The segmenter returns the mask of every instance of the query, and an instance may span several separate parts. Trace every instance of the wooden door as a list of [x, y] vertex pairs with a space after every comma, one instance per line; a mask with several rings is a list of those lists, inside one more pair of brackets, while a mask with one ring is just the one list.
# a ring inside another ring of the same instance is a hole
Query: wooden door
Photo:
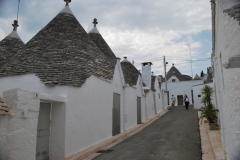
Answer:
[[113, 113], [112, 111], [113, 117], [112, 130], [112, 134], [113, 136], [119, 134], [120, 132], [120, 94], [113, 93], [113, 111], [112, 109]]
[[137, 97], [137, 124], [141, 124], [142, 123], [141, 118], [141, 97]]
[[178, 105], [183, 105], [183, 95], [177, 95], [177, 99]]
[[38, 119], [37, 134], [36, 154], [36, 160], [49, 160], [49, 144], [50, 126], [50, 118], [51, 104], [49, 103], [42, 103], [41, 101], [40, 106], [39, 115]]

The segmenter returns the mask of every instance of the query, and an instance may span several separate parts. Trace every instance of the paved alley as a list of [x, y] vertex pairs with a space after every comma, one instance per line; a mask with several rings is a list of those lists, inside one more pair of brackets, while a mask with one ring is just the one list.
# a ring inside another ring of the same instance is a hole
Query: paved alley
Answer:
[[158, 160], [201, 160], [201, 143], [199, 133], [197, 112], [191, 105], [189, 110], [185, 110], [184, 106], [176, 106], [162, 117], [157, 120], [147, 127], [133, 136], [127, 139], [122, 142], [109, 149], [114, 150], [108, 153], [103, 153], [93, 159], [96, 160]]

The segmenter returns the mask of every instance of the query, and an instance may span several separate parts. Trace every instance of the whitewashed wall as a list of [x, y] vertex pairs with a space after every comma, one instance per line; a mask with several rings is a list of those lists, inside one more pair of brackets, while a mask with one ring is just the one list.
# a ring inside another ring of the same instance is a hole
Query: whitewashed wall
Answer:
[[[171, 106], [171, 99], [172, 95], [174, 95], [176, 99], [176, 101], [175, 105], [178, 105], [177, 99], [177, 95], [182, 95], [186, 94], [188, 97], [190, 101], [190, 104], [192, 104], [192, 96], [191, 94], [192, 86], [200, 84], [203, 84], [203, 81], [201, 80], [193, 80], [191, 81], [186, 81], [172, 82], [168, 82], [167, 84], [167, 88], [169, 92], [169, 103]], [[162, 89], [166, 90], [165, 89], [165, 82], [162, 82]]]
[[[7, 126], [7, 131], [4, 136], [6, 136], [6, 142], [5, 149], [6, 159], [16, 160], [23, 159], [35, 159], [36, 149], [36, 131], [38, 120], [38, 115], [40, 99], [33, 98], [33, 94], [17, 89], [16, 89], [4, 92], [4, 96], [3, 97], [5, 101], [9, 106], [9, 107], [12, 111], [12, 115], [8, 115]], [[31, 96], [31, 100], [27, 99]]]
[[[4, 125], [5, 128], [0, 131], [2, 136], [0, 140], [1, 144], [3, 143], [4, 149], [2, 149], [2, 145], [0, 146], [0, 150], [4, 151], [5, 157], [1, 157], [1, 159], [9, 159], [13, 160], [26, 159], [35, 159], [36, 149], [36, 139], [37, 135], [36, 131], [37, 129], [39, 108], [40, 104], [40, 100], [45, 100], [49, 101], [52, 97], [55, 105], [57, 100], [61, 100], [63, 99], [58, 97], [49, 95], [41, 94], [20, 89], [13, 89], [4, 92], [3, 97], [6, 102], [11, 110], [11, 115], [8, 115], [6, 120], [8, 124]], [[51, 133], [57, 133], [50, 136], [50, 140], [53, 144], [50, 144], [50, 153], [52, 159], [64, 159], [64, 153], [62, 152], [64, 148], [64, 126], [65, 126], [64, 115], [56, 119], [55, 115], [58, 115], [59, 111], [59, 105], [53, 106], [52, 115], [52, 121], [54, 125], [51, 129]], [[2, 127], [2, 122], [0, 122], [0, 123]]]
[[[223, 142], [225, 150], [227, 153], [227, 159], [231, 160], [240, 159], [239, 149], [240, 147], [240, 96], [240, 68], [225, 69], [222, 64], [227, 61], [230, 56], [238, 55], [240, 52], [240, 44], [239, 46], [240, 38], [240, 30], [239, 21], [230, 18], [228, 14], [223, 13], [223, 8], [220, 7], [219, 1], [216, 1], [216, 17], [215, 21], [216, 25], [215, 32], [215, 57], [213, 57], [214, 67], [215, 72], [214, 79], [216, 91], [217, 104], [220, 110], [220, 118], [222, 137]], [[225, 1], [221, 0], [222, 6], [226, 9], [230, 7], [240, 1]]]
[[6, 138], [7, 132], [7, 120], [9, 115], [0, 115], [0, 130], [1, 128], [0, 135], [0, 159], [2, 160], [6, 160], [7, 154], [7, 136]]
[[[138, 89], [131, 87], [126, 87], [125, 90], [125, 128], [126, 130], [132, 127], [137, 125], [137, 95], [136, 90]], [[141, 111], [143, 111], [142, 109]]]
[[125, 130], [129, 129], [137, 125], [137, 97], [141, 97], [141, 118], [142, 122], [146, 121], [147, 120], [146, 113], [145, 98], [143, 90], [141, 81], [141, 77], [139, 76], [137, 84], [132, 87], [126, 87], [124, 91], [125, 100], [124, 98], [125, 107], [124, 105], [125, 111]]
[[156, 103], [157, 113], [162, 112], [160, 111], [165, 110], [163, 109], [167, 107], [166, 105], [165, 107], [163, 103], [164, 99], [162, 98], [164, 98], [161, 91], [159, 84], [158, 77], [156, 77], [154, 86], [155, 86], [156, 91], [155, 92]]
[[146, 101], [147, 111], [147, 115], [148, 119], [154, 116], [155, 114], [155, 110], [154, 105], [153, 96], [155, 96], [155, 95], [154, 91], [150, 90], [147, 94], [146, 92]]
[[120, 94], [121, 98], [121, 104], [120, 102], [121, 112], [121, 132], [124, 131], [123, 126], [123, 88], [124, 80], [121, 78], [123, 77], [120, 66], [121, 65], [117, 64], [114, 74], [114, 81], [111, 83], [100, 79], [94, 76], [89, 77], [81, 88], [69, 87], [66, 115], [66, 148], [65, 153], [66, 157], [78, 152], [97, 143], [106, 139], [112, 137], [112, 117], [113, 97], [113, 93]]
[[[94, 76], [88, 78], [81, 88], [62, 86], [48, 87], [43, 84], [38, 77], [33, 74], [29, 74], [20, 76], [12, 76], [0, 78], [0, 96], [4, 91], [16, 88], [21, 88], [29, 92], [34, 93], [36, 92], [47, 96], [43, 98], [38, 98], [38, 100], [49, 100], [52, 104], [52, 133], [50, 137], [50, 158], [55, 159], [62, 159], [62, 157], [67, 157], [95, 144], [108, 138], [112, 137], [112, 117], [113, 97], [113, 93], [118, 93], [121, 97], [121, 132], [136, 125], [137, 121], [136, 114], [137, 116], [136, 107], [137, 109], [136, 98], [138, 95], [142, 100], [142, 121], [146, 121], [149, 118], [155, 115], [153, 99], [153, 93], [147, 97], [143, 96], [143, 90], [139, 79], [137, 86], [133, 87], [125, 87], [125, 92], [124, 90], [123, 85], [125, 84], [120, 63], [118, 62], [115, 68], [114, 77], [112, 82], [104, 80]], [[36, 143], [36, 139], [32, 139], [33, 146], [31, 148], [35, 152], [28, 152], [29, 155], [35, 156]], [[65, 97], [66, 99], [64, 102], [56, 100], [51, 101], [51, 97]], [[38, 124], [32, 123], [32, 127], [36, 129]], [[124, 102], [123, 98], [125, 93], [127, 98]], [[125, 116], [127, 113], [127, 121], [125, 124]], [[3, 130], [1, 130], [1, 134], [5, 134]], [[123, 105], [125, 102], [126, 104], [124, 109]], [[5, 126], [2, 122], [0, 126]], [[32, 136], [36, 137], [36, 133]], [[38, 110], [35, 114], [38, 115]], [[52, 145], [53, 143], [58, 145]], [[4, 144], [0, 146], [2, 148]]]
[[[194, 103], [194, 109], [199, 109], [204, 105], [201, 103], [202, 96], [201, 89], [205, 86], [203, 85], [207, 85], [213, 88], [214, 90], [214, 86], [213, 82], [211, 83], [200, 85], [194, 86], [192, 87], [193, 91]], [[212, 104], [217, 108], [215, 97], [215, 93], [214, 92], [212, 99]], [[200, 95], [201, 97], [197, 97]]]
[[179, 79], [175, 76], [171, 76], [168, 80], [167, 82], [172, 82], [172, 81], [174, 78], [176, 82], [179, 82]]

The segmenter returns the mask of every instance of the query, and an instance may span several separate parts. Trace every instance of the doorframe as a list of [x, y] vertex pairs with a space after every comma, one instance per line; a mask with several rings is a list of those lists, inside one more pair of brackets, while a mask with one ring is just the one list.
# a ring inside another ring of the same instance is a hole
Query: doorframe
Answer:
[[[66, 109], [66, 105], [65, 101], [56, 101], [55, 99], [51, 100], [49, 99], [54, 96], [50, 95], [44, 95], [44, 97], [39, 94], [36, 95], [40, 98], [39, 105], [39, 110], [40, 108], [40, 102], [45, 103], [49, 103], [51, 104], [50, 117], [50, 125], [49, 144], [49, 159], [64, 159], [65, 157], [65, 123], [66, 123], [65, 119]], [[65, 100], [65, 98], [56, 96], [53, 97], [59, 100]], [[37, 131], [36, 133], [36, 146], [37, 144]], [[37, 130], [37, 125], [36, 128]], [[57, 144], [59, 145], [54, 145]]]

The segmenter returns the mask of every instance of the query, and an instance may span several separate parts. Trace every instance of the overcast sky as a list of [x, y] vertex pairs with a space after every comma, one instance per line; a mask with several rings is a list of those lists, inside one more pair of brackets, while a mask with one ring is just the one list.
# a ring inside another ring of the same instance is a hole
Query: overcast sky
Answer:
[[[211, 10], [209, 0], [118, 0], [72, 0], [70, 7], [75, 16], [83, 27], [88, 32], [93, 26], [93, 18], [97, 18], [99, 23], [97, 27], [103, 37], [109, 45], [117, 57], [122, 58], [127, 55], [129, 61], [134, 61], [134, 65], [141, 70], [141, 62], [150, 61], [153, 63], [152, 69], [156, 75], [163, 74], [163, 57], [165, 54], [167, 63], [167, 72], [174, 63], [182, 74], [191, 75], [191, 71], [190, 52], [187, 43], [191, 43], [191, 48], [193, 75], [199, 74], [203, 70], [206, 74], [206, 70], [211, 64], [210, 58], [211, 52]], [[18, 33], [23, 41], [26, 43], [38, 32], [58, 14], [65, 5], [64, 0], [20, 0], [19, 22]], [[6, 37], [12, 30], [12, 26], [13, 20], [17, 19], [18, 0], [0, 0], [0, 40]]]

